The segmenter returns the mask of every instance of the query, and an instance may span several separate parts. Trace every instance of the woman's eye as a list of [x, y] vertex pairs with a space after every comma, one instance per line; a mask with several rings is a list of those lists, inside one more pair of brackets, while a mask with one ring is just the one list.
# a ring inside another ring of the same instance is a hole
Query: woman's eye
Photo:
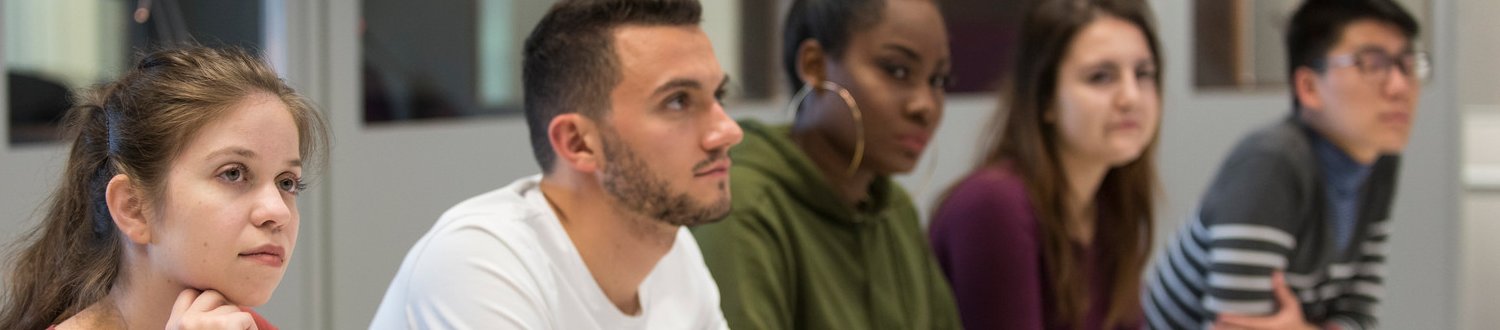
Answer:
[[905, 80], [908, 76], [910, 71], [903, 67], [890, 66], [886, 69], [888, 73], [894, 78], [900, 80]]
[[1138, 80], [1155, 80], [1158, 74], [1156, 70], [1152, 69], [1139, 69], [1136, 74]]
[[1093, 84], [1105, 84], [1113, 82], [1115, 79], [1115, 75], [1111, 72], [1107, 70], [1102, 70], [1089, 74], [1088, 81]]
[[244, 170], [239, 167], [235, 167], [224, 171], [219, 174], [220, 178], [229, 182], [236, 182], [241, 181], [244, 177]]
[[950, 76], [942, 75], [944, 76], [938, 76], [933, 78], [930, 82], [933, 88], [941, 90], [945, 90], [952, 87], [953, 81]]
[[278, 181], [278, 188], [282, 190], [293, 194], [297, 194], [306, 188], [306, 184], [302, 183], [300, 179], [292, 178], [284, 178]]

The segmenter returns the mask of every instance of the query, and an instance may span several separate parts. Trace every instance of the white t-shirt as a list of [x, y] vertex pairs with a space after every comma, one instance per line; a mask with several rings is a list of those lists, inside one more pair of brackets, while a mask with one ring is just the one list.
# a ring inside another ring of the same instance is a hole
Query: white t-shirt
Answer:
[[467, 200], [448, 210], [410, 250], [388, 290], [372, 322], [371, 329], [727, 329], [727, 325], [720, 308], [719, 291], [704, 262], [696, 241], [686, 229], [679, 229], [674, 245], [645, 279], [639, 288], [640, 314], [626, 315], [610, 302], [589, 271], [540, 190], [540, 175], [521, 179], [505, 187]]

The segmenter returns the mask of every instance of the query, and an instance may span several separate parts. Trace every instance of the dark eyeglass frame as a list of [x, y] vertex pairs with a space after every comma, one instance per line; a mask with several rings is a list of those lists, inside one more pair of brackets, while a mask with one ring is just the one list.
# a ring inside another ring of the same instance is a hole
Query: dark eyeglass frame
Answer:
[[1399, 68], [1401, 74], [1409, 80], [1419, 82], [1429, 79], [1431, 75], [1431, 64], [1427, 53], [1414, 51], [1406, 52], [1396, 55], [1381, 50], [1371, 49], [1366, 49], [1354, 53], [1329, 56], [1314, 62], [1313, 66], [1321, 72], [1333, 67], [1357, 67], [1362, 75], [1379, 83], [1385, 83], [1388, 79], [1391, 67]]

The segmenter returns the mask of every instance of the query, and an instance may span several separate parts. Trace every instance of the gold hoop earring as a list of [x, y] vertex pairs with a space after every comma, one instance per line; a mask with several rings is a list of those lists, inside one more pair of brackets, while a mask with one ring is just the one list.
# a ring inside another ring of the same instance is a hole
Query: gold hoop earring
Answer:
[[[866, 144], [862, 113], [850, 92], [841, 86], [831, 81], [826, 80], [819, 84], [818, 88], [838, 94], [844, 101], [855, 123], [855, 130], [856, 140], [854, 154], [846, 171], [846, 176], [853, 176], [862, 163]], [[802, 101], [812, 92], [812, 85], [806, 84], [793, 96], [785, 111], [794, 113], [800, 111]]]

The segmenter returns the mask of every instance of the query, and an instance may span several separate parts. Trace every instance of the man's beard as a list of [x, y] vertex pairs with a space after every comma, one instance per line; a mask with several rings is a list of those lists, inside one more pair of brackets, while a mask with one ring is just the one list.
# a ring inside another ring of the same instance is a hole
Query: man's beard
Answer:
[[[637, 214], [676, 226], [689, 226], [714, 222], [726, 216], [731, 206], [730, 200], [726, 198], [705, 205], [694, 200], [688, 192], [671, 192], [668, 181], [654, 175], [647, 164], [625, 145], [612, 128], [604, 128], [602, 132], [603, 153], [608, 163], [603, 168], [602, 176], [604, 189], [623, 207]], [[708, 165], [722, 156], [716, 156], [699, 163], [694, 169]]]

